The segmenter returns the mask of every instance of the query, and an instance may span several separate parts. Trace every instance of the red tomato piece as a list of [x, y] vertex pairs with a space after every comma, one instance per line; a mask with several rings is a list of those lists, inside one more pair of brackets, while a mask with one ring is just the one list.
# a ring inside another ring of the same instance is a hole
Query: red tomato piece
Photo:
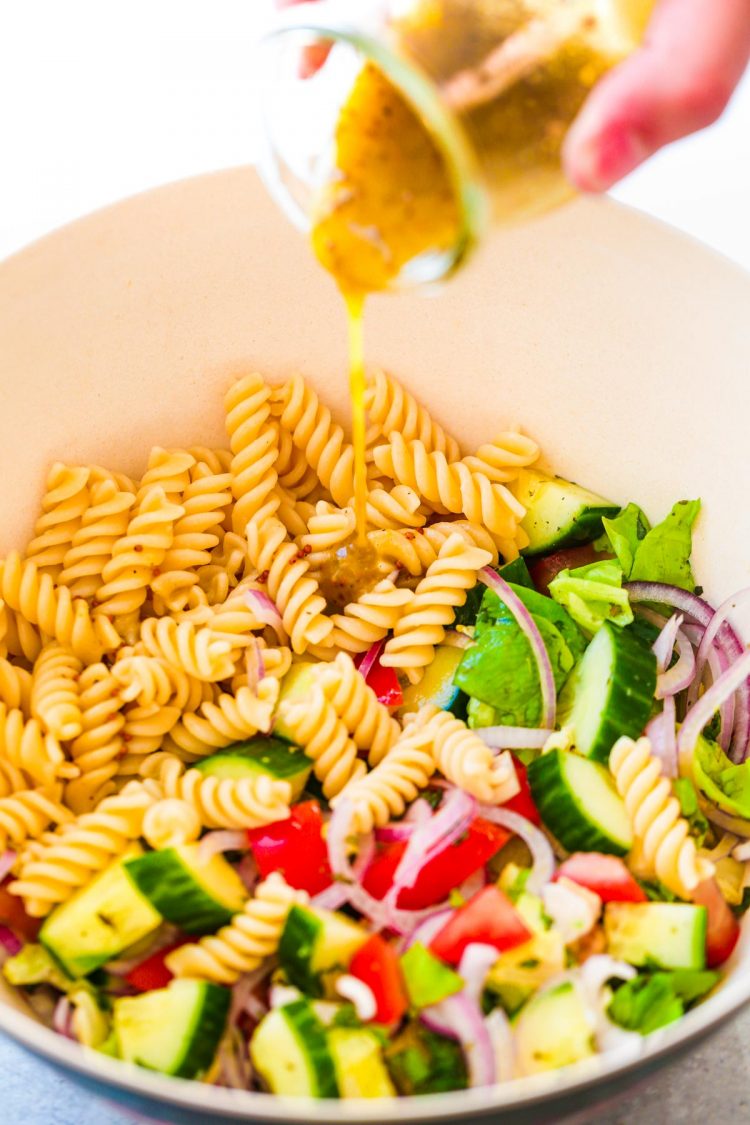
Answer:
[[622, 860], [615, 856], [597, 853], [574, 853], [559, 866], [553, 880], [564, 876], [578, 885], [595, 893], [605, 902], [625, 902], [640, 903], [648, 901], [647, 896]]
[[497, 886], [488, 886], [476, 894], [463, 906], [458, 909], [432, 941], [430, 948], [434, 954], [450, 965], [458, 965], [467, 946], [473, 943], [493, 945], [499, 952], [507, 951], [529, 940], [532, 936], [507, 896]]
[[740, 935], [740, 924], [724, 898], [715, 879], [711, 878], [701, 883], [692, 894], [695, 903], [707, 907], [706, 961], [709, 968], [717, 967], [729, 958], [735, 947]]
[[22, 900], [17, 896], [9, 891], [6, 884], [1, 884], [0, 889], [0, 924], [8, 927], [26, 940], [35, 941], [43, 920], [30, 917], [25, 911]]
[[[476, 818], [462, 838], [427, 863], [420, 872], [413, 887], [401, 889], [397, 902], [398, 907], [411, 910], [419, 910], [444, 901], [450, 892], [487, 863], [505, 844], [511, 836], [509, 831], [482, 818]], [[390, 888], [397, 868], [406, 848], [406, 842], [397, 841], [379, 845], [374, 858], [366, 869], [363, 879], [363, 886], [374, 898], [383, 899]]]
[[[396, 673], [395, 669], [383, 666], [378, 657], [370, 668], [366, 677], [366, 683], [375, 692], [379, 702], [391, 710], [403, 706], [403, 692]], [[366, 654], [362, 654], [355, 659], [355, 665], [359, 667]]]
[[173, 975], [166, 965], [165, 960], [168, 954], [185, 943], [185, 941], [180, 941], [163, 948], [137, 965], [127, 973], [125, 977], [126, 981], [141, 992], [153, 991], [166, 987], [172, 979]]
[[575, 569], [603, 559], [612, 557], [611, 553], [596, 551], [591, 543], [583, 546], [562, 549], [545, 557], [528, 562], [529, 570], [533, 581], [538, 592], [545, 595], [549, 596], [549, 585], [560, 571], [567, 569]]
[[349, 966], [349, 973], [369, 986], [375, 996], [377, 1007], [375, 1022], [386, 1024], [391, 1024], [401, 1019], [408, 1009], [408, 1000], [401, 972], [398, 956], [392, 946], [379, 935], [374, 935], [355, 954]]
[[331, 885], [333, 880], [328, 858], [328, 850], [323, 835], [323, 821], [318, 801], [309, 801], [292, 806], [290, 818], [248, 831], [248, 839], [261, 876], [265, 879], [274, 871], [279, 871], [289, 885], [315, 895]]
[[520, 787], [519, 794], [504, 803], [502, 807], [512, 811], [524, 817], [537, 826], [541, 825], [541, 817], [532, 796], [525, 765], [514, 754], [512, 756]]

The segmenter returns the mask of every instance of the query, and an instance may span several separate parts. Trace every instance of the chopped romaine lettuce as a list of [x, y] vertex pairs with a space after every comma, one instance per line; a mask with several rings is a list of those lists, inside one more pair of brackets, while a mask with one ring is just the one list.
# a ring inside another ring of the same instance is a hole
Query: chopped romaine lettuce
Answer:
[[744, 819], [750, 819], [750, 760], [738, 765], [733, 764], [718, 744], [704, 737], [699, 737], [693, 757], [692, 766], [693, 778], [697, 787], [711, 801], [727, 812]]
[[529, 570], [525, 560], [520, 555], [517, 559], [500, 567], [498, 573], [507, 582], [515, 586], [521, 586], [531, 590], [535, 590], [534, 584]]
[[708, 971], [679, 970], [672, 972], [657, 972], [647, 975], [640, 975], [619, 987], [608, 1007], [608, 1015], [612, 1021], [627, 1029], [645, 1035], [680, 1019], [688, 1007], [709, 992], [721, 978], [719, 973]]
[[650, 530], [650, 524], [642, 510], [635, 503], [630, 503], [619, 515], [611, 519], [604, 517], [602, 521], [606, 533], [597, 544], [603, 551], [611, 547], [625, 575], [630, 575], [638, 546]]
[[[476, 623], [478, 612], [488, 588], [479, 582], [467, 593], [465, 604], [457, 609], [453, 625], [472, 626]], [[534, 591], [534, 585], [525, 560], [519, 556], [519, 558], [496, 569], [498, 574], [514, 587], [520, 587]]]
[[589, 634], [595, 634], [606, 621], [623, 628], [634, 620], [627, 591], [622, 588], [623, 570], [619, 563], [613, 560], [604, 560], [575, 569], [561, 571], [549, 586], [551, 597], [567, 609], [574, 621]]
[[[559, 632], [576, 660], [582, 656], [586, 646], [586, 640], [566, 609], [551, 598], [527, 587], [510, 582], [510, 587], [535, 619], [543, 618], [553, 624]], [[503, 601], [494, 591], [486, 589], [476, 621], [475, 638], [476, 640], [487, 627], [507, 621], [515, 620]]]
[[675, 585], [692, 593], [695, 589], [695, 583], [690, 563], [692, 548], [692, 529], [701, 507], [700, 500], [678, 502], [664, 521], [652, 529], [639, 544], [629, 576], [630, 580], [660, 582]]

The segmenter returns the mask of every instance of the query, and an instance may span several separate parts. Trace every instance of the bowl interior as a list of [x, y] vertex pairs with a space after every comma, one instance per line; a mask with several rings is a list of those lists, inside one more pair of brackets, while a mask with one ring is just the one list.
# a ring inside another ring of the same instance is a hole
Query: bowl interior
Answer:
[[[750, 577], [750, 510], [741, 497], [748, 473], [745, 415], [750, 328], [750, 278], [699, 246], [636, 214], [603, 202], [581, 201], [535, 226], [492, 236], [469, 269], [434, 299], [407, 297], [374, 300], [368, 314], [368, 359], [393, 371], [467, 447], [518, 423], [541, 442], [549, 467], [619, 501], [635, 499], [658, 519], [676, 499], [701, 496], [706, 504], [697, 535], [696, 571], [709, 596], [718, 599], [747, 584]], [[222, 397], [232, 377], [257, 368], [274, 380], [302, 369], [346, 425], [345, 329], [342, 309], [330, 280], [316, 267], [298, 235], [283, 221], [250, 170], [238, 170], [172, 185], [96, 214], [32, 246], [0, 267], [0, 441], [4, 452], [5, 486], [0, 493], [0, 552], [29, 539], [46, 470], [51, 461], [94, 462], [137, 474], [151, 445], [224, 444]], [[721, 993], [647, 1048], [654, 1053], [703, 1028], [750, 995], [750, 942], [744, 942], [733, 976]], [[0, 1026], [49, 1054], [55, 1048], [24, 1018], [0, 1006]], [[560, 1074], [535, 1085], [539, 1093], [576, 1083], [577, 1076]], [[102, 1059], [80, 1064], [108, 1077], [127, 1073]], [[439, 1108], [424, 1101], [401, 1116], [435, 1116]], [[147, 1076], [169, 1098], [181, 1085]], [[617, 1064], [598, 1059], [593, 1077]], [[498, 1093], [498, 1104], [526, 1094]], [[325, 1119], [306, 1109], [299, 1117]]]

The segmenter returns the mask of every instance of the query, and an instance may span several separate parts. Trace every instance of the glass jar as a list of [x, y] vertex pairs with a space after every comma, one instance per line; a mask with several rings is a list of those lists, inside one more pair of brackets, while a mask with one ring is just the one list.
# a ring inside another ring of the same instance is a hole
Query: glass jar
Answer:
[[512, 223], [531, 218], [568, 200], [575, 192], [562, 173], [561, 154], [565, 134], [595, 82], [639, 44], [654, 0], [321, 0], [287, 10], [264, 39], [261, 50], [261, 106], [265, 144], [260, 168], [272, 192], [296, 224], [312, 233], [318, 254], [332, 272], [350, 286], [366, 291], [425, 284], [445, 279], [461, 265], [489, 222]]

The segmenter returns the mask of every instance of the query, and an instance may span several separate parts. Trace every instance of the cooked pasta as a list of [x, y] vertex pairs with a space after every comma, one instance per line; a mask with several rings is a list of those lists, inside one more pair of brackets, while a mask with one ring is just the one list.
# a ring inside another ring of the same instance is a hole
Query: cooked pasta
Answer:
[[366, 509], [368, 524], [372, 529], [421, 528], [425, 523], [427, 517], [422, 508], [421, 498], [413, 489], [405, 485], [398, 485], [390, 489], [379, 487], [371, 488], [368, 493]]
[[352, 446], [345, 441], [343, 428], [333, 421], [330, 410], [322, 404], [314, 391], [300, 374], [294, 376], [282, 387], [274, 391], [273, 402], [281, 425], [292, 434], [295, 446], [303, 451], [309, 464], [314, 470], [323, 486], [330, 492], [333, 502], [341, 507], [347, 506], [354, 494], [354, 454]]
[[364, 776], [357, 776], [339, 795], [339, 800], [347, 799], [351, 804], [354, 830], [363, 835], [377, 827], [384, 827], [390, 820], [402, 816], [406, 808], [427, 785], [436, 768], [436, 761], [431, 749], [432, 737], [430, 732], [418, 727], [402, 735], [377, 766]]
[[279, 486], [288, 494], [294, 496], [297, 501], [303, 501], [320, 488], [318, 476], [308, 462], [304, 450], [297, 448], [291, 432], [277, 424], [278, 459], [276, 465]]
[[698, 855], [694, 838], [690, 836], [688, 823], [682, 816], [680, 803], [674, 794], [669, 779], [662, 775], [660, 762], [651, 754], [651, 745], [647, 737], [636, 741], [623, 737], [615, 745], [610, 753], [609, 767], [633, 828], [634, 844], [630, 862], [632, 867], [646, 878], [655, 876], [674, 894], [689, 900], [698, 884], [714, 874], [713, 863]]
[[313, 769], [316, 777], [321, 784], [326, 798], [334, 798], [354, 778], [361, 776], [366, 770], [365, 764], [358, 758], [356, 745], [349, 736], [346, 726], [338, 716], [335, 708], [327, 698], [320, 684], [314, 683], [304, 701], [296, 702], [281, 701], [279, 715], [294, 742], [303, 748], [306, 754], [314, 763]]
[[117, 681], [104, 663], [87, 666], [80, 675], [81, 733], [69, 746], [70, 755], [81, 775], [68, 782], [65, 793], [66, 802], [77, 815], [91, 810], [97, 802], [114, 790], [113, 780], [118, 772], [118, 765], [124, 751], [123, 733], [125, 722]]
[[204, 937], [197, 943], [185, 945], [166, 956], [166, 965], [175, 976], [206, 980], [222, 984], [233, 984], [244, 974], [257, 969], [264, 960], [276, 952], [287, 916], [293, 904], [304, 905], [308, 902], [307, 893], [290, 888], [279, 874], [274, 873], [257, 887], [254, 897], [248, 900], [242, 913], [235, 916], [230, 924], [221, 929], [215, 936]]
[[0, 759], [0, 799], [24, 790], [28, 788], [29, 784], [28, 780], [23, 770], [5, 759]]
[[48, 574], [55, 578], [62, 568], [65, 555], [82, 520], [83, 515], [89, 504], [89, 484], [90, 470], [85, 467], [72, 467], [56, 462], [52, 467], [47, 479], [46, 492], [42, 501], [42, 514], [35, 524], [35, 535], [27, 547], [26, 557], [34, 561], [40, 574]]
[[515, 431], [508, 431], [498, 435], [493, 441], [480, 446], [474, 454], [463, 458], [462, 463], [473, 473], [481, 473], [495, 483], [506, 483], [516, 480], [520, 470], [534, 464], [539, 456], [539, 447], [533, 440]]
[[414, 577], [422, 576], [437, 558], [442, 547], [451, 535], [460, 534], [468, 544], [490, 553], [493, 566], [497, 561], [499, 555], [493, 538], [482, 526], [463, 520], [435, 523], [420, 529], [372, 531], [368, 535], [369, 541], [381, 559]]
[[422, 728], [429, 734], [436, 767], [444, 777], [486, 804], [501, 804], [515, 796], [519, 791], [519, 784], [510, 754], [506, 752], [497, 755], [472, 731], [461, 721], [448, 712], [441, 711], [428, 719]]
[[136, 508], [140, 507], [154, 486], [161, 489], [169, 502], [178, 503], [189, 483], [191, 470], [196, 462], [192, 454], [185, 450], [170, 450], [154, 446], [149, 456], [147, 471], [141, 479], [136, 499]]
[[0, 704], [0, 758], [25, 772], [31, 780], [40, 785], [50, 787], [60, 778], [77, 776], [79, 770], [67, 761], [58, 741], [52, 734], [44, 734], [38, 719], [26, 719], [22, 711]]
[[373, 645], [383, 640], [395, 626], [414, 596], [410, 590], [397, 587], [392, 581], [385, 579], [344, 608], [343, 613], [334, 614], [331, 619], [333, 623], [332, 641], [336, 648], [355, 654], [365, 652]]
[[70, 822], [73, 818], [71, 810], [56, 797], [54, 791], [43, 788], [21, 790], [8, 796], [0, 797], [0, 852], [11, 846], [15, 848], [21, 845], [29, 838], [36, 838], [52, 824], [61, 824]]
[[491, 562], [490, 553], [468, 545], [463, 536], [457, 534], [449, 537], [441, 548], [437, 560], [431, 564], [416, 590], [412, 601], [406, 611], [396, 624], [393, 636], [387, 643], [381, 660], [384, 666], [401, 668], [412, 682], [417, 682], [423, 670], [433, 659], [435, 647], [444, 639], [446, 627], [453, 623], [456, 609], [465, 603], [467, 591], [477, 584], [479, 570]]
[[175, 847], [180, 847], [198, 840], [203, 826], [201, 817], [196, 806], [176, 797], [168, 797], [157, 801], [149, 807], [144, 816], [142, 832], [144, 838], [151, 848], [158, 850]]
[[299, 545], [312, 570], [316, 571], [330, 559], [332, 553], [349, 542], [354, 534], [356, 521], [353, 507], [340, 508], [321, 500], [315, 507], [314, 513], [308, 521], [306, 531], [299, 539]]
[[368, 751], [368, 760], [371, 767], [377, 765], [400, 736], [400, 726], [357, 670], [348, 654], [340, 653], [334, 662], [321, 671], [320, 682], [325, 694], [359, 750]]
[[26, 717], [31, 717], [31, 697], [32, 675], [25, 669], [12, 663], [6, 657], [0, 657], [0, 703], [5, 703], [9, 709], [21, 709]]
[[275, 464], [278, 458], [278, 428], [272, 420], [270, 407], [271, 389], [259, 374], [251, 374], [242, 378], [231, 387], [226, 396], [227, 426], [232, 454], [232, 488], [235, 500], [232, 519], [234, 531], [243, 535], [249, 521], [261, 511], [268, 517], [273, 516], [279, 504], [276, 492], [277, 476]]
[[92, 485], [90, 506], [84, 511], [79, 525], [72, 536], [70, 545], [64, 555], [62, 570], [57, 578], [58, 583], [68, 587], [74, 597], [93, 598], [102, 584], [104, 568], [112, 557], [115, 544], [126, 534], [135, 497], [130, 491], [121, 490], [113, 480], [102, 480]]
[[400, 433], [406, 441], [421, 440], [428, 452], [441, 452], [452, 462], [459, 460], [461, 455], [459, 444], [432, 418], [428, 410], [391, 375], [377, 368], [369, 378], [365, 398], [368, 420], [367, 442], [371, 447], [381, 437], [389, 440], [393, 433]]
[[129, 777], [138, 773], [144, 757], [159, 750], [168, 734], [180, 720], [180, 710], [175, 706], [161, 706], [157, 704], [142, 706], [132, 704], [126, 706], [123, 711], [124, 722], [123, 733], [124, 751], [117, 764], [118, 777]]
[[260, 681], [256, 689], [241, 687], [235, 696], [224, 692], [214, 701], [205, 701], [195, 713], [185, 713], [178, 723], [173, 726], [165, 743], [165, 749], [170, 750], [185, 760], [194, 760], [233, 743], [245, 740], [260, 732], [268, 733], [272, 726], [272, 718], [279, 692], [279, 681], [271, 676]]
[[79, 679], [83, 666], [81, 661], [63, 646], [53, 641], [43, 648], [34, 666], [30, 700], [32, 716], [40, 721], [43, 731], [62, 741], [74, 740], [82, 731]]
[[197, 627], [190, 621], [176, 622], [171, 616], [159, 619], [153, 618], [144, 620], [140, 633], [140, 640], [147, 654], [164, 659], [175, 668], [196, 679], [208, 682], [217, 682], [231, 677], [234, 670], [230, 642], [215, 635], [209, 627]]

